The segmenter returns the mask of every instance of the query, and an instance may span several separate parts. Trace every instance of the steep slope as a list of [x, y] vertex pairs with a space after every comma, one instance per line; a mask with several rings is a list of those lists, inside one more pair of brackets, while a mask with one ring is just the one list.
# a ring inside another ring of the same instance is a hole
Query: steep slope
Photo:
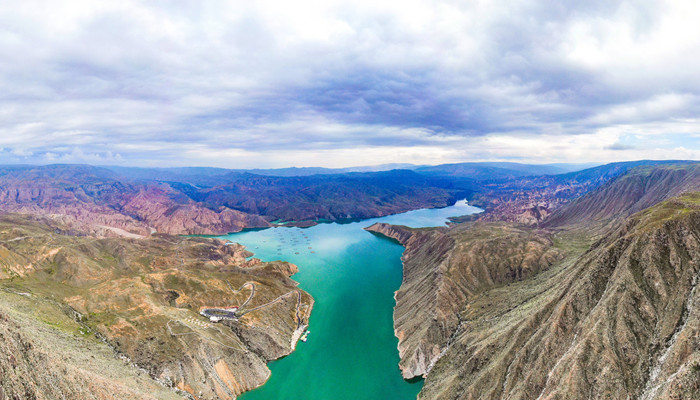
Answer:
[[479, 182], [478, 186], [469, 198], [471, 204], [485, 209], [486, 213], [481, 216], [481, 220], [515, 222], [536, 225], [544, 220], [554, 211], [561, 208], [570, 202], [624, 175], [629, 171], [635, 168], [646, 167], [650, 168], [666, 166], [680, 168], [699, 164], [697, 162], [668, 160], [659, 161], [651, 160], [641, 160], [637, 161], [613, 163], [565, 174], [521, 177], [509, 180], [496, 179]]
[[[700, 292], [696, 289], [700, 280], [700, 194], [685, 194], [631, 216], [591, 246], [589, 232], [578, 229], [564, 229], [553, 235], [506, 223], [501, 229], [511, 233], [501, 236], [498, 227], [467, 223], [447, 229], [424, 229], [407, 233], [404, 228], [376, 225], [373, 229], [400, 240], [408, 247], [403, 258], [407, 273], [397, 296], [395, 323], [403, 347], [401, 365], [405, 376], [428, 373], [419, 399], [586, 399], [591, 398], [700, 399]], [[441, 236], [451, 239], [456, 244], [437, 246]], [[405, 321], [412, 320], [424, 329], [412, 329]], [[517, 274], [522, 264], [530, 265], [526, 274]], [[472, 282], [467, 278], [481, 270]], [[523, 255], [531, 261], [524, 264]]]
[[673, 165], [650, 167], [637, 167], [611, 181], [562, 208], [546, 219], [545, 226], [553, 227], [574, 223], [590, 221], [604, 221], [629, 215], [649, 207], [662, 201], [688, 191], [694, 191], [700, 189], [700, 164], [678, 164]]
[[404, 254], [403, 282], [395, 297], [394, 327], [396, 335], [399, 339], [400, 365], [404, 378], [408, 379], [426, 374], [438, 359], [461, 323], [460, 313], [472, 299], [490, 288], [525, 279], [548, 267], [563, 256], [560, 251], [553, 249], [551, 239], [543, 232], [535, 232], [500, 223], [478, 223], [460, 224], [452, 229], [414, 229], [384, 224], [375, 224], [365, 229], [397, 240], [407, 248]]
[[172, 400], [184, 398], [172, 390], [158, 383], [128, 363], [114, 356], [112, 348], [91, 335], [86, 335], [81, 325], [68, 316], [56, 305], [40, 301], [23, 292], [0, 291], [0, 354], [0, 399], [58, 399], [62, 398], [81, 399], [167, 399]]
[[[40, 307], [51, 307], [73, 318], [80, 330], [71, 329], [74, 336], [83, 337], [85, 333], [102, 340], [156, 380], [202, 399], [230, 399], [265, 382], [270, 374], [265, 363], [291, 353], [307, 322], [314, 300], [288, 277], [296, 271], [296, 266], [283, 262], [264, 263], [254, 258], [242, 246], [205, 238], [185, 238], [159, 234], [143, 239], [98, 238], [78, 236], [49, 220], [16, 215], [2, 215], [0, 219], [0, 288], [32, 299]], [[237, 320], [214, 324], [199, 314], [201, 308], [227, 308], [233, 306], [242, 307]], [[20, 388], [3, 381], [4, 390], [14, 392]], [[111, 382], [112, 377], [98, 373], [94, 379]], [[38, 356], [50, 352], [51, 348], [37, 348]], [[43, 384], [37, 381], [36, 386], [39, 391]], [[59, 373], [51, 369], [47, 375]]]

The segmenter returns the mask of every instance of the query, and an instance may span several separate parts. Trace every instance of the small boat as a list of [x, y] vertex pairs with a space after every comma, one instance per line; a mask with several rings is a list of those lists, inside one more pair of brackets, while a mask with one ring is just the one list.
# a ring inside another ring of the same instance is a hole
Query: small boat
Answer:
[[301, 336], [300, 340], [304, 342], [306, 342], [308, 337], [309, 332], [308, 330]]

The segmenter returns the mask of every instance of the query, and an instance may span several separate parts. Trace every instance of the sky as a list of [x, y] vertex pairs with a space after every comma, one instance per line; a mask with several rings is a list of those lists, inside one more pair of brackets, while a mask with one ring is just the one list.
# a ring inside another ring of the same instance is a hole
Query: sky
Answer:
[[700, 10], [695, 1], [536, 0], [414, 1], [410, 0], [240, 1], [118, 1], [24, 0], [4, 2], [0, 9], [0, 163], [78, 163], [143, 166], [212, 166], [234, 168], [306, 166], [340, 167], [394, 163], [436, 164], [466, 161], [567, 162], [603, 162], [640, 159], [700, 159]]

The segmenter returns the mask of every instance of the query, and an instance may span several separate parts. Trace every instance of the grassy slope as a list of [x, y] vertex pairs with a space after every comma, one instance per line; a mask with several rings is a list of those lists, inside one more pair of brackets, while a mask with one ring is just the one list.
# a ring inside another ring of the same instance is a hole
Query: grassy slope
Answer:
[[181, 399], [182, 397], [170, 389], [155, 382], [146, 374], [116, 356], [112, 348], [96, 338], [94, 334], [65, 314], [58, 305], [35, 297], [4, 290], [0, 294], [0, 334], [3, 339], [0, 343], [3, 356], [0, 360], [0, 389], [7, 398], [55, 398], [112, 399], [132, 398], [147, 399]]

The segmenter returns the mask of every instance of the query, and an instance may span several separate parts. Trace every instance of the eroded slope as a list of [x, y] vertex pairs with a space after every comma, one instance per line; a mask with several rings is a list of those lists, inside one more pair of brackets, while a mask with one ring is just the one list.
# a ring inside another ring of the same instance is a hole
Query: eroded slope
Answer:
[[[52, 305], [73, 318], [83, 331], [73, 333], [82, 337], [85, 332], [102, 340], [163, 384], [175, 387], [201, 399], [230, 399], [263, 383], [270, 375], [265, 363], [292, 352], [300, 331], [307, 322], [314, 300], [288, 277], [297, 270], [294, 265], [283, 262], [263, 263], [256, 259], [247, 259], [251, 254], [238, 245], [208, 238], [183, 238], [157, 234], [147, 239], [95, 238], [71, 235], [45, 220], [7, 215], [0, 218], [0, 286], [14, 293], [22, 293], [39, 304]], [[240, 306], [249, 296], [251, 284], [255, 286], [255, 293], [246, 308], [251, 310], [236, 321], [213, 324], [199, 314], [199, 308]], [[110, 380], [106, 375], [95, 378]], [[9, 370], [9, 376], [19, 371]], [[37, 349], [45, 353], [51, 349]]]
[[[662, 203], [632, 216], [591, 246], [591, 232], [579, 229], [563, 230], [551, 235], [512, 225], [495, 226], [463, 224], [447, 229], [418, 230], [402, 238], [396, 232], [404, 228], [374, 226], [376, 230], [401, 240], [406, 245], [405, 268], [411, 270], [397, 296], [395, 323], [403, 347], [401, 365], [406, 376], [428, 372], [420, 399], [581, 399], [585, 398], [700, 399], [700, 293], [697, 288], [700, 277], [700, 194], [687, 194]], [[441, 236], [455, 241], [445, 250], [436, 244]], [[530, 259], [528, 273], [517, 274], [525, 259]], [[420, 329], [403, 329], [411, 319]], [[459, 229], [469, 233], [462, 236], [456, 234]], [[498, 229], [512, 233], [501, 236]], [[430, 237], [422, 242], [416, 237]]]
[[404, 377], [408, 379], [426, 374], [443, 354], [461, 323], [461, 312], [472, 301], [488, 289], [524, 279], [548, 267], [563, 256], [559, 250], [552, 247], [551, 238], [544, 232], [532, 231], [502, 223], [475, 222], [459, 225], [452, 229], [441, 228], [415, 229], [384, 224], [376, 224], [366, 229], [398, 240], [405, 246], [403, 283], [395, 296], [397, 302], [394, 314], [395, 333], [399, 339], [400, 365]]

